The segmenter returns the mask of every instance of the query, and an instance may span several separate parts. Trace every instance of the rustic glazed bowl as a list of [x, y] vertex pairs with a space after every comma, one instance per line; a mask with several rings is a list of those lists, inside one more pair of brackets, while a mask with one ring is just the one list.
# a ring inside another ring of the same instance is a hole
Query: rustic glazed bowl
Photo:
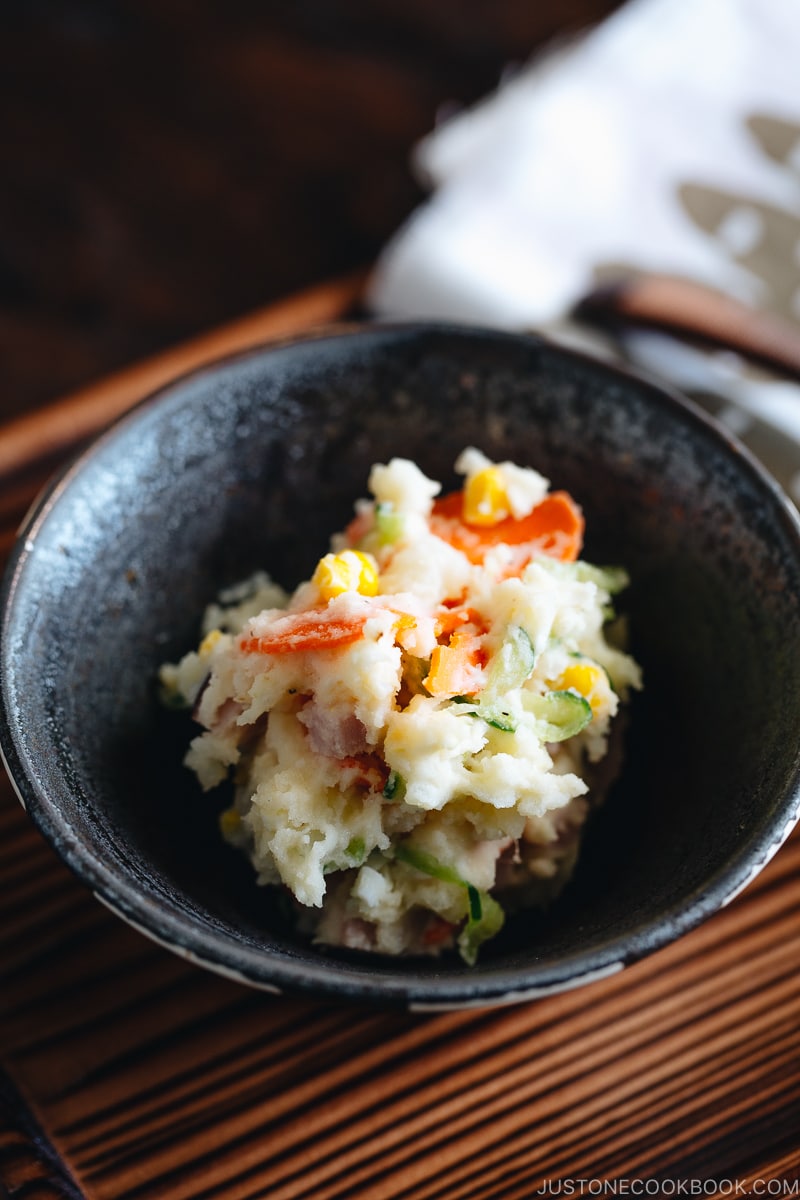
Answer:
[[[10, 774], [33, 820], [76, 874], [112, 909], [154, 939], [202, 965], [260, 987], [432, 1008], [523, 1000], [602, 978], [685, 933], [737, 895], [776, 851], [797, 819], [800, 782], [800, 538], [797, 518], [776, 488], [740, 447], [682, 399], [646, 382], [530, 337], [443, 326], [367, 326], [252, 351], [189, 376], [147, 400], [96, 442], [41, 498], [22, 530], [4, 582], [2, 641], [3, 752]], [[644, 666], [646, 688], [632, 706], [624, 770], [605, 807], [592, 819], [575, 881], [549, 913], [517, 916], [472, 969], [455, 959], [394, 961], [313, 947], [287, 926], [269, 891], [255, 887], [249, 866], [216, 833], [220, 797], [203, 795], [180, 761], [190, 732], [188, 720], [163, 710], [157, 700], [156, 669], [195, 644], [202, 610], [221, 588], [263, 567], [288, 587], [305, 577], [365, 490], [370, 464], [400, 454], [451, 488], [454, 457], [467, 444], [538, 469], [580, 501], [587, 519], [586, 559], [627, 565], [634, 581], [625, 599], [634, 652]]]

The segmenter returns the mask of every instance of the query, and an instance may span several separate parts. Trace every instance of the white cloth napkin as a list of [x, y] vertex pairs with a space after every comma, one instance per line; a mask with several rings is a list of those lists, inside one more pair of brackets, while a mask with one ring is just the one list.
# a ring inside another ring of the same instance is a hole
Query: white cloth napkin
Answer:
[[[368, 302], [378, 315], [396, 318], [439, 318], [571, 334], [568, 316], [574, 305], [600, 282], [644, 271], [689, 277], [800, 324], [800, 0], [633, 0], [579, 40], [554, 50], [513, 75], [483, 103], [442, 123], [417, 148], [413, 165], [433, 194], [385, 249], [376, 266]], [[746, 366], [730, 354], [699, 352], [659, 334], [626, 336], [623, 351], [634, 362], [680, 386], [719, 395], [724, 401], [721, 414], [745, 438], [750, 429], [778, 431], [762, 456], [783, 458], [768, 464], [800, 500], [800, 387]]]

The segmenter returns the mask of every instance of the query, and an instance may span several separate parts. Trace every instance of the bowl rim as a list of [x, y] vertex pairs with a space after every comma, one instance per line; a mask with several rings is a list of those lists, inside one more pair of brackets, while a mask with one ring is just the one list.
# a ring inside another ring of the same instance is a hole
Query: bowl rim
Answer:
[[105, 862], [75, 835], [40, 781], [35, 756], [28, 755], [21, 729], [23, 699], [14, 688], [14, 664], [10, 662], [9, 645], [14, 607], [38, 533], [82, 471], [119, 438], [154, 411], [181, 404], [185, 388], [206, 375], [216, 375], [244, 362], [267, 360], [275, 354], [331, 341], [428, 337], [540, 345], [554, 358], [578, 363], [605, 378], [637, 385], [653, 401], [702, 431], [756, 483], [794, 551], [800, 569], [800, 515], [772, 475], [737, 438], [680, 392], [643, 372], [555, 342], [540, 334], [438, 321], [359, 321], [331, 325], [255, 345], [189, 370], [140, 399], [54, 474], [33, 502], [19, 528], [0, 585], [0, 755], [15, 792], [37, 828], [66, 865], [100, 902], [152, 941], [192, 962], [233, 980], [271, 992], [304, 993], [336, 999], [406, 1005], [422, 1012], [515, 1003], [581, 986], [606, 977], [675, 941], [732, 901], [756, 877], [782, 845], [800, 819], [800, 758], [772, 821], [759, 834], [756, 830], [707, 880], [633, 933], [612, 935], [588, 949], [577, 949], [550, 965], [504, 966], [417, 971], [407, 960], [398, 960], [387, 973], [376, 972], [368, 957], [358, 970], [321, 951], [313, 963], [245, 944], [172, 906], [165, 909], [155, 896], [142, 893], [131, 876]]

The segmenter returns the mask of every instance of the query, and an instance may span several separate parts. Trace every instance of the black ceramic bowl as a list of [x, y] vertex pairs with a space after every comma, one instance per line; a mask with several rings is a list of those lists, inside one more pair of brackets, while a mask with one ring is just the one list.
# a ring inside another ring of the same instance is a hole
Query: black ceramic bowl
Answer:
[[[603, 977], [686, 932], [731, 899], [770, 858], [797, 819], [800, 770], [800, 540], [797, 519], [777, 490], [739, 447], [684, 401], [650, 384], [529, 337], [439, 326], [370, 327], [255, 350], [178, 381], [120, 421], [51, 486], [25, 524], [5, 579], [2, 642], [3, 751], [11, 775], [33, 819], [69, 865], [110, 907], [155, 939], [201, 964], [259, 986], [429, 1007], [521, 1000]], [[263, 567], [289, 587], [305, 577], [365, 491], [369, 466], [395, 455], [410, 457], [449, 488], [455, 456], [467, 444], [537, 468], [579, 500], [587, 517], [586, 559], [627, 565], [634, 581], [626, 597], [634, 652], [644, 666], [646, 689], [633, 705], [625, 768], [605, 807], [593, 818], [575, 881], [548, 914], [517, 917], [471, 970], [458, 960], [396, 961], [314, 948], [285, 926], [267, 890], [256, 888], [246, 861], [220, 843], [215, 822], [221, 799], [202, 795], [180, 761], [190, 729], [156, 701], [156, 667], [195, 645], [202, 610], [219, 589]]]

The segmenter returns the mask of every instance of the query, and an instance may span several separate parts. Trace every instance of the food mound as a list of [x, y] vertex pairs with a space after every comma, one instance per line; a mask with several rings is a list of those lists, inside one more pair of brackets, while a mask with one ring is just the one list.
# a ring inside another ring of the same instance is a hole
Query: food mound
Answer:
[[291, 597], [264, 575], [224, 594], [207, 612], [200, 648], [160, 672], [166, 699], [189, 705], [204, 731], [193, 740], [185, 760], [206, 790], [233, 776], [234, 800], [219, 818], [223, 836], [249, 856], [260, 883], [282, 885], [293, 895], [302, 927], [321, 943], [389, 954], [435, 954], [454, 948], [472, 965], [481, 944], [501, 930], [506, 911], [546, 903], [560, 891], [572, 870], [588, 809], [608, 785], [611, 724], [629, 688], [641, 686], [639, 667], [616, 642], [611, 597], [628, 583], [625, 571], [579, 562], [584, 521], [577, 503], [534, 471], [506, 462], [494, 464], [472, 447], [460, 454], [455, 470], [466, 477], [463, 490], [436, 499], [441, 489], [408, 460], [373, 466], [368, 483], [374, 499], [357, 502], [355, 518]]

